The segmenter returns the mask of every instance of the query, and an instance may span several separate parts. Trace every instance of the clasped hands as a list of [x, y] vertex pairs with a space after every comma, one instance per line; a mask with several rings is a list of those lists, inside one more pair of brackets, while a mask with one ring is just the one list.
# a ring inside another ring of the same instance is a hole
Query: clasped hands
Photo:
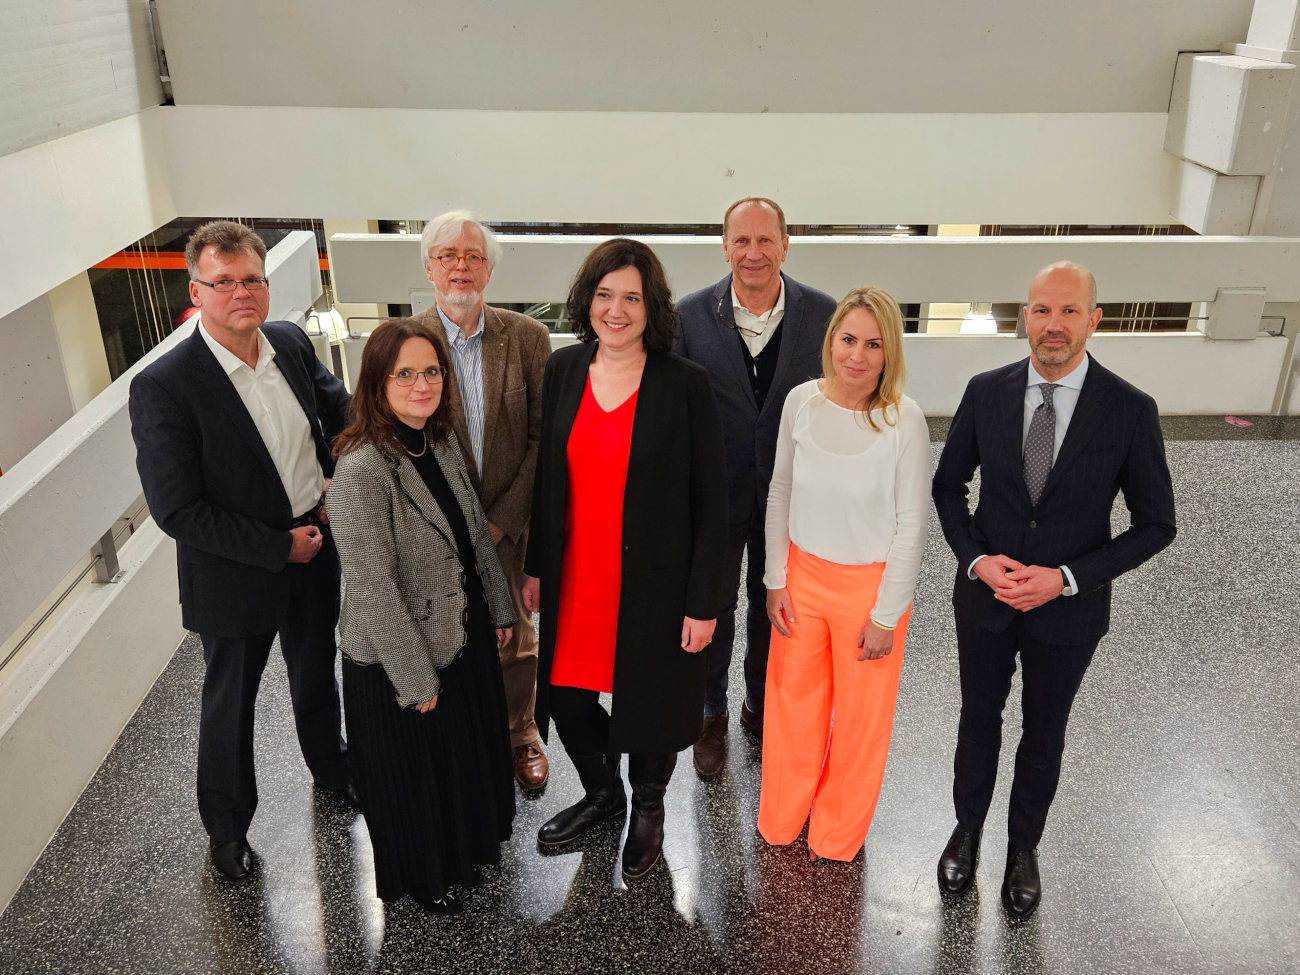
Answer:
[[1060, 595], [1062, 588], [1062, 575], [1059, 569], [1033, 565], [1025, 565], [1005, 555], [991, 555], [980, 559], [975, 564], [972, 572], [993, 591], [995, 598], [1019, 611], [1024, 612], [1037, 608]]

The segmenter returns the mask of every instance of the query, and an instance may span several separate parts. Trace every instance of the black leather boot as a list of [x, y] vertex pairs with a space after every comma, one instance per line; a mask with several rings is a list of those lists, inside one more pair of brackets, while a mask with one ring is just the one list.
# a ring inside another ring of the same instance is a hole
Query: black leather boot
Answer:
[[589, 756], [570, 756], [585, 791], [584, 797], [577, 803], [561, 811], [541, 826], [538, 832], [538, 843], [545, 847], [559, 846], [576, 840], [595, 826], [607, 820], [625, 816], [627, 808], [627, 799], [619, 773], [620, 754]]
[[664, 795], [677, 761], [677, 753], [640, 753], [629, 756], [629, 778], [632, 789], [632, 812], [622, 859], [622, 872], [626, 879], [636, 879], [648, 873], [661, 858], [664, 831]]

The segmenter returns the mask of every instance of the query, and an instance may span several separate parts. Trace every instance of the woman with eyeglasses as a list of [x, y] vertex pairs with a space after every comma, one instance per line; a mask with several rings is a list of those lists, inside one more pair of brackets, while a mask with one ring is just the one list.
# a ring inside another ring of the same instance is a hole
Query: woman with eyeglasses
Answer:
[[387, 903], [409, 895], [428, 912], [452, 915], [463, 908], [456, 888], [477, 882], [477, 865], [498, 862], [501, 842], [510, 837], [515, 808], [511, 750], [498, 648], [509, 637], [516, 613], [483, 513], [465, 469], [443, 400], [449, 360], [444, 336], [419, 321], [404, 319], [385, 322], [368, 339], [350, 406], [349, 422], [336, 441], [337, 468], [327, 495], [328, 514], [340, 555], [345, 589], [339, 625], [345, 717], [357, 791], [374, 849], [377, 895]]

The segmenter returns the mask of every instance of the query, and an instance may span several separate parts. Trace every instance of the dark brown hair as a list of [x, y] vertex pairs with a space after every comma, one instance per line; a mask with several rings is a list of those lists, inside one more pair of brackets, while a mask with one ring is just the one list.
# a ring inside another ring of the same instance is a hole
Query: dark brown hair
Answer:
[[444, 441], [451, 428], [447, 389], [454, 381], [445, 336], [418, 319], [405, 318], [386, 321], [372, 332], [363, 350], [361, 364], [348, 410], [348, 423], [334, 441], [334, 456], [339, 457], [373, 443], [386, 457], [396, 459], [406, 453], [397, 429], [398, 420], [388, 403], [387, 390], [390, 377], [404, 343], [411, 338], [425, 339], [432, 345], [443, 373], [442, 396], [436, 409], [426, 422], [424, 429], [434, 442]]
[[206, 247], [213, 246], [220, 255], [231, 256], [244, 252], [250, 252], [257, 256], [264, 264], [267, 252], [266, 244], [253, 230], [241, 224], [227, 220], [216, 220], [204, 224], [195, 229], [188, 241], [185, 250], [185, 258], [190, 279], [197, 280], [199, 276], [198, 264], [199, 258]]
[[678, 317], [662, 264], [652, 250], [645, 244], [628, 238], [614, 238], [600, 244], [590, 252], [577, 272], [567, 299], [567, 315], [572, 323], [574, 334], [585, 343], [595, 341], [597, 336], [590, 322], [591, 303], [600, 281], [608, 274], [626, 267], [634, 267], [640, 274], [642, 281], [642, 293], [646, 314], [646, 328], [641, 340], [648, 351], [669, 352], [677, 333]]

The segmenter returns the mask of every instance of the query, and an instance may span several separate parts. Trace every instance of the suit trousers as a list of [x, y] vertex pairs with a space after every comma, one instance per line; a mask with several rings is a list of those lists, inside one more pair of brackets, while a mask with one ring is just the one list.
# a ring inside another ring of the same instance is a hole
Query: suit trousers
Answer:
[[790, 638], [772, 632], [765, 718], [758, 830], [770, 844], [791, 844], [809, 820], [808, 846], [815, 855], [842, 861], [852, 860], [863, 845], [878, 801], [890, 740], [911, 608], [898, 621], [890, 654], [875, 660], [860, 660], [859, 637], [870, 616], [885, 564], [841, 565], [820, 559], [791, 546], [787, 567], [787, 586], [795, 618]]
[[763, 583], [765, 563], [765, 529], [763, 511], [757, 511], [748, 526], [731, 526], [720, 576], [719, 611], [714, 635], [706, 650], [706, 666], [705, 717], [715, 717], [728, 713], [728, 677], [735, 642], [736, 612], [741, 582], [742, 563], [748, 549], [744, 582], [748, 606], [746, 616], [746, 646], [744, 659], [745, 699], [754, 712], [763, 715], [771, 626], [766, 614], [766, 589]]
[[538, 641], [531, 614], [523, 605], [521, 591], [524, 579], [523, 568], [524, 546], [506, 536], [495, 546], [513, 601], [517, 619], [510, 640], [498, 651], [505, 690], [512, 749], [537, 740], [539, 735], [534, 717], [538, 660]]
[[[245, 837], [258, 802], [254, 763], [254, 719], [256, 695], [276, 631], [241, 637], [201, 634], [205, 663], [198, 751], [198, 805], [203, 824], [213, 841], [222, 842]], [[343, 789], [349, 782], [345, 747], [341, 734], [341, 708], [335, 673], [335, 631], [340, 605], [340, 572], [337, 552], [327, 529], [325, 545], [310, 563], [285, 565], [291, 589], [278, 635], [285, 662], [300, 749], [315, 781], [328, 789]]]
[[995, 633], [970, 620], [956, 619], [962, 703], [954, 768], [954, 803], [958, 824], [970, 829], [981, 829], [990, 806], [998, 768], [1003, 711], [1019, 655], [1022, 672], [1022, 734], [1016, 754], [1008, 817], [1008, 833], [1011, 846], [1032, 851], [1039, 843], [1058, 784], [1069, 713], [1098, 642], [1079, 645], [1042, 644], [1030, 636], [1019, 613], [1005, 632]]

